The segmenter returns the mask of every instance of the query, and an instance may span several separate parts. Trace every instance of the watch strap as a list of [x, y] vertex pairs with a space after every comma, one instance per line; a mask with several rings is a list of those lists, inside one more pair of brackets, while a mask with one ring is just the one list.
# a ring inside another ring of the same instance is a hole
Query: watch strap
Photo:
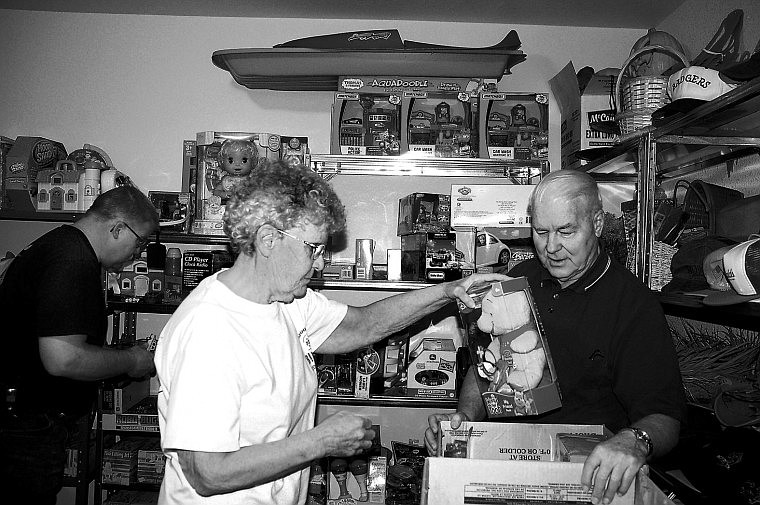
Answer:
[[647, 432], [640, 428], [634, 427], [626, 427], [620, 431], [629, 431], [633, 433], [637, 441], [642, 442], [646, 448], [646, 456], [648, 457], [652, 454], [653, 450], [653, 444], [651, 438]]

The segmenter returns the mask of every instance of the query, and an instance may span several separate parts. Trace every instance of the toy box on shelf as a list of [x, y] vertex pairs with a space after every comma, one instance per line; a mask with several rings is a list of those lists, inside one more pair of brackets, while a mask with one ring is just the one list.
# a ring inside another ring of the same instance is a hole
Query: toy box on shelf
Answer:
[[479, 124], [481, 157], [519, 160], [548, 159], [548, 96], [543, 93], [500, 93], [488, 92], [480, 94], [480, 107]]
[[382, 455], [380, 425], [371, 425], [375, 433], [371, 448], [361, 454], [348, 458], [333, 457], [326, 460], [319, 469], [312, 468], [318, 471], [326, 469], [326, 485], [327, 505], [358, 505], [362, 503], [368, 503], [385, 504], [385, 485], [387, 470], [387, 457]]
[[456, 228], [472, 226], [479, 227], [525, 227], [530, 225], [530, 217], [528, 211], [529, 199], [534, 187], [529, 185], [495, 184], [451, 184], [451, 226]]
[[453, 339], [424, 339], [421, 344], [422, 348], [420, 352], [410, 359], [407, 374], [407, 396], [427, 398], [455, 398], [457, 379], [457, 352]]
[[451, 200], [449, 194], [420, 193], [414, 193], [399, 199], [397, 232], [399, 236], [422, 232], [448, 233], [450, 229], [450, 206]]
[[37, 192], [37, 176], [40, 171], [55, 167], [58, 161], [66, 160], [67, 152], [64, 146], [59, 142], [40, 137], [18, 136], [13, 142], [7, 141], [3, 142], [2, 149], [5, 153], [4, 157], [3, 184], [3, 195], [2, 202], [3, 208], [21, 211], [29, 211], [33, 212], [37, 210], [36, 200]]
[[523, 276], [494, 284], [471, 295], [477, 304], [473, 310], [460, 302], [459, 307], [466, 329], [471, 360], [476, 370], [476, 381], [489, 418], [500, 418], [541, 414], [561, 407], [561, 399], [555, 371], [548, 344], [527, 280]]
[[260, 159], [279, 160], [282, 146], [280, 135], [267, 133], [225, 132], [205, 131], [196, 134], [196, 144], [197, 154], [195, 219], [192, 225], [192, 232], [199, 234], [224, 235], [221, 222], [226, 202], [233, 187], [245, 178], [257, 164]]
[[592, 123], [613, 123], [616, 113], [613, 98], [615, 83], [619, 69], [608, 69], [595, 73], [582, 91], [580, 91], [577, 75], [572, 63], [570, 61], [559, 73], [550, 80], [550, 86], [559, 106], [561, 117], [561, 169], [577, 168], [586, 163], [576, 155], [582, 150], [611, 148], [619, 138], [616, 134], [592, 129]]
[[364, 78], [345, 78], [339, 78], [339, 90], [335, 95], [332, 113], [331, 146], [330, 150], [331, 154], [383, 156], [400, 154], [400, 134], [401, 94], [396, 92], [383, 90], [365, 83]]
[[402, 140], [402, 151], [407, 152], [414, 156], [426, 156], [462, 158], [478, 157], [479, 152], [478, 131], [478, 93], [482, 85], [480, 80], [449, 78], [422, 78], [403, 89], [402, 125], [404, 129]]
[[401, 266], [402, 280], [433, 282], [443, 282], [461, 278], [463, 274], [456, 247], [456, 234], [452, 232], [440, 233], [426, 232], [412, 234], [401, 236]]

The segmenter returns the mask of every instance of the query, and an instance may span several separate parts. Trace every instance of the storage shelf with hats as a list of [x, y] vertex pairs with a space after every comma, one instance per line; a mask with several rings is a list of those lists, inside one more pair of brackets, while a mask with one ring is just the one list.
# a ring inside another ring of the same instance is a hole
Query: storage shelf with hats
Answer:
[[[710, 101], [690, 104], [686, 111], [658, 119], [655, 113], [654, 124], [637, 130], [598, 158], [581, 167], [600, 181], [636, 181], [637, 199], [631, 202], [635, 223], [632, 269], [640, 279], [654, 289], [659, 290], [669, 281], [659, 279], [658, 261], [664, 252], [654, 232], [658, 217], [656, 203], [660, 197], [654, 192], [660, 188], [711, 170], [725, 169], [728, 173], [737, 161], [760, 151], [760, 79], [755, 78]], [[659, 294], [667, 314], [713, 323], [752, 330], [760, 328], [760, 303], [752, 302], [720, 307], [709, 307], [701, 301], [711, 292], [695, 286], [693, 296], [670, 292]], [[731, 230], [737, 243], [760, 231], [756, 208], [751, 204], [760, 197], [754, 197], [709, 184], [712, 193], [697, 199], [699, 208], [689, 209], [693, 220], [701, 213], [704, 220], [701, 231], [707, 235], [715, 235], [717, 209], [730, 209], [729, 203], [738, 208], [734, 223], [747, 221], [747, 229]], [[716, 234], [728, 234], [728, 224]], [[667, 258], [665, 275], [670, 264]], [[689, 207], [689, 201], [679, 205]], [[746, 207], [740, 208], [739, 199]], [[696, 231], [696, 226], [685, 231]]]

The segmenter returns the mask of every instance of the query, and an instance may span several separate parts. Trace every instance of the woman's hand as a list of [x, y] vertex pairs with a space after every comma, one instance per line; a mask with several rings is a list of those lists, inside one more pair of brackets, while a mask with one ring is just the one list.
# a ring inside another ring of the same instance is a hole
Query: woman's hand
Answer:
[[324, 449], [324, 453], [319, 457], [330, 456], [352, 456], [369, 449], [375, 436], [375, 432], [372, 428], [372, 420], [346, 412], [340, 411], [328, 417], [313, 429], [320, 440], [320, 446]]

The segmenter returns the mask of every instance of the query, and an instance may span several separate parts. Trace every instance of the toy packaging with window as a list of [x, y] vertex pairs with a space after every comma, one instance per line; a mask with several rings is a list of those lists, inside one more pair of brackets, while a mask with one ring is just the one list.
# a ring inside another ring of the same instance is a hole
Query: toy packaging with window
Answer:
[[480, 113], [479, 117], [480, 141], [480, 152], [482, 157], [517, 160], [548, 159], [548, 99], [545, 93], [499, 93], [487, 92], [480, 95]]
[[473, 310], [459, 302], [459, 308], [463, 324], [466, 329], [472, 366], [476, 368], [476, 380], [489, 418], [502, 418], [542, 414], [561, 406], [560, 392], [547, 340], [526, 279], [520, 277], [510, 280], [492, 284], [488, 287], [471, 294], [477, 305]]
[[196, 180], [196, 201], [195, 212], [197, 221], [192, 228], [193, 233], [208, 234], [219, 234], [220, 227], [212, 224], [221, 222], [226, 202], [235, 186], [248, 176], [262, 159], [276, 161], [280, 159], [281, 145], [280, 135], [269, 133], [255, 133], [204, 131], [196, 134], [197, 161]]
[[427, 232], [401, 236], [401, 257], [402, 280], [433, 282], [442, 282], [462, 278], [462, 271], [456, 248], [456, 234], [452, 232], [444, 233]]
[[364, 78], [350, 78], [344, 77], [339, 79], [339, 90], [335, 95], [332, 113], [331, 154], [379, 156], [400, 155], [400, 130], [401, 94], [396, 92], [387, 92], [377, 88], [366, 86]]
[[450, 195], [446, 194], [420, 193], [414, 193], [399, 199], [397, 235], [400, 236], [423, 232], [449, 233], [450, 229]]
[[406, 395], [412, 397], [435, 398], [455, 398], [457, 378], [457, 353], [453, 339], [434, 338], [422, 340], [421, 348], [416, 355], [410, 357], [407, 373], [407, 382]]

